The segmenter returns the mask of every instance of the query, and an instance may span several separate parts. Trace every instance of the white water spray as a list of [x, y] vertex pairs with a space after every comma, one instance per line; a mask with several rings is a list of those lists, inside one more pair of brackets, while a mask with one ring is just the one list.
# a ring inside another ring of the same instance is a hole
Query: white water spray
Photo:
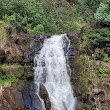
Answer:
[[45, 105], [43, 99], [40, 98], [39, 94], [40, 84], [44, 84], [43, 85], [48, 93], [49, 99], [51, 103], [51, 110], [75, 110], [75, 99], [73, 95], [73, 91], [71, 86], [69, 77], [68, 73], [67, 68], [68, 67], [67, 62], [64, 51], [64, 47], [69, 48], [66, 43], [65, 41], [69, 42], [69, 40], [66, 35], [67, 34], [61, 34], [63, 35], [58, 35], [50, 36], [52, 37], [45, 40], [42, 48], [39, 53], [39, 54], [36, 55], [34, 61], [35, 59], [35, 63], [37, 63], [37, 66], [35, 68], [35, 73], [34, 71], [36, 89], [36, 93], [39, 97], [42, 103], [42, 110], [46, 110]]

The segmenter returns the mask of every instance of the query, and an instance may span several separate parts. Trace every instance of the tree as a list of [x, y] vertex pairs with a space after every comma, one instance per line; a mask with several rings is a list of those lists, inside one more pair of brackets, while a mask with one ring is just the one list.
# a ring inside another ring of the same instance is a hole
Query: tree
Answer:
[[77, 4], [78, 4], [77, 13], [80, 14], [80, 17], [81, 15], [84, 20], [84, 21], [88, 22], [87, 23], [95, 21], [94, 20], [94, 14], [99, 6], [102, 0], [76, 0]]
[[13, 24], [16, 28], [18, 32], [36, 34], [43, 34], [47, 33], [56, 34], [62, 33], [69, 32], [76, 30], [79, 30], [81, 27], [82, 26], [80, 21], [80, 17], [76, 17], [74, 9], [76, 9], [70, 5], [66, 0], [29, 0], [0, 0], [0, 18], [4, 20], [5, 22]]
[[84, 41], [88, 44], [85, 45], [92, 47], [94, 49], [98, 48], [101, 49], [105, 50], [106, 53], [109, 53], [110, 56], [110, 29], [108, 28], [103, 28], [101, 29], [93, 29], [88, 31], [85, 35]]
[[110, 1], [105, 1], [107, 2], [102, 2], [99, 7], [98, 9], [97, 7], [97, 10], [95, 14], [94, 14], [96, 21], [102, 24], [105, 24], [110, 26]]

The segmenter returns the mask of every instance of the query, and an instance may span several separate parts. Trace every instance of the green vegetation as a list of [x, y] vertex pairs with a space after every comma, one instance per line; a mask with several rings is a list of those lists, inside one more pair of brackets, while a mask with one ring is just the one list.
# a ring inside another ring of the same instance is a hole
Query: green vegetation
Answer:
[[110, 63], [110, 56], [109, 58], [108, 54], [104, 53], [98, 53], [100, 52], [92, 54], [92, 59], [94, 60], [98, 60]]
[[7, 76], [5, 72], [4, 72], [2, 68], [0, 68], [0, 85], [5, 86], [11, 85], [11, 83], [18, 81], [18, 78], [14, 76]]
[[[98, 60], [106, 62], [110, 62], [110, 28], [103, 28], [99, 29], [91, 29], [85, 33], [84, 37], [83, 38], [83, 44], [82, 44], [85, 49], [87, 49], [89, 53], [93, 55], [92, 56], [91, 58], [95, 60]], [[90, 52], [91, 50], [91, 53]]]
[[99, 77], [103, 78], [104, 77], [108, 76], [108, 69], [106, 67], [103, 67], [99, 68]]
[[89, 103], [90, 104], [86, 104], [85, 109], [88, 110], [96, 110], [96, 109], [93, 105]]
[[4, 63], [6, 64], [1, 64], [0, 67], [0, 84], [4, 86], [7, 86], [12, 84], [10, 83], [15, 83], [20, 80], [18, 79], [21, 78], [25, 80], [31, 77], [32, 77], [32, 73], [26, 71], [25, 69], [31, 67], [26, 65], [23, 66], [19, 64], [8, 64]]
[[110, 28], [104, 28], [100, 29], [92, 29], [88, 31], [85, 35], [86, 36], [87, 46], [88, 44], [94, 48], [98, 48], [103, 49], [101, 48], [107, 49], [104, 51], [108, 51], [109, 50], [106, 50], [110, 48]]
[[101, 1], [103, 0], [74, 0], [77, 2], [78, 6], [76, 10], [77, 10], [77, 14], [80, 16], [82, 16], [82, 17], [86, 23], [90, 23], [94, 21], [94, 14], [99, 6]]
[[[46, 33], [53, 33], [53, 34], [69, 32], [74, 30], [78, 30], [80, 29], [82, 25], [80, 19], [80, 17], [77, 17], [77, 19], [73, 18], [77, 15], [74, 14], [74, 7], [72, 7], [68, 4], [66, 0], [62, 0], [60, 1], [56, 0], [52, 1], [46, 0], [45, 1], [41, 0], [42, 1], [36, 0], [18, 0], [20, 1], [14, 0], [6, 0], [4, 1], [0, 0], [0, 18], [4, 20], [5, 22], [13, 24], [16, 28], [18, 32], [28, 33], [33, 34], [42, 35]], [[60, 6], [58, 5], [59, 3], [60, 5]]]
[[[19, 33], [17, 34], [34, 34], [39, 35], [50, 34], [73, 33], [73, 35], [77, 33], [79, 38], [74, 41], [71, 45], [72, 48], [77, 48], [78, 54], [76, 59], [69, 62], [72, 67], [75, 67], [76, 74], [71, 78], [73, 84], [76, 88], [76, 95], [80, 97], [81, 95], [81, 101], [85, 103], [85, 110], [94, 110], [94, 106], [91, 99], [86, 99], [88, 94], [96, 87], [104, 88], [109, 86], [109, 82], [106, 81], [104, 81], [107, 77], [109, 81], [110, 51], [110, 0], [73, 0], [73, 3], [68, 3], [67, 0], [0, 0], [0, 47], [2, 47], [2, 44], [6, 42], [13, 36], [8, 33], [11, 26], [13, 28], [17, 31], [13, 34]], [[16, 81], [21, 80], [28, 82], [28, 79], [34, 78], [33, 77], [30, 71], [25, 70], [32, 64], [22, 65], [20, 63], [22, 55], [18, 52], [9, 59], [13, 60], [13, 64], [7, 61], [3, 64], [0, 64], [0, 85], [6, 86], [16, 82]], [[9, 46], [10, 54], [14, 54], [13, 46]], [[25, 45], [26, 43], [23, 41], [21, 44]], [[14, 60], [15, 58], [18, 64], [16, 64]], [[2, 49], [5, 50], [8, 46]], [[104, 83], [107, 82], [108, 85]], [[102, 86], [105, 84], [107, 86]], [[17, 45], [15, 48], [17, 49]], [[108, 88], [105, 89], [108, 90]], [[84, 101], [87, 100], [87, 102]], [[12, 35], [15, 36], [17, 35]]]
[[6, 42], [8, 38], [7, 37], [6, 29], [8, 26], [6, 23], [0, 20], [0, 43], [2, 43]]
[[22, 76], [24, 72], [24, 67], [18, 64], [2, 64], [1, 66], [0, 64], [1, 68], [5, 74], [7, 76], [11, 76], [9, 77], [14, 76], [18, 78]]
[[3, 76], [5, 77], [0, 78], [0, 85], [5, 86], [10, 86], [12, 82], [13, 83], [14, 83], [18, 81], [18, 79], [17, 78], [13, 76], [9, 77], [7, 77]]
[[20, 1], [14, 0], [0, 0], [0, 19], [4, 20], [6, 23], [10, 24], [10, 23], [16, 27], [17, 31], [18, 32], [34, 34], [41, 35], [49, 33], [55, 34], [68, 32], [72, 32], [75, 30], [80, 30], [83, 25], [87, 23], [91, 23], [95, 21], [100, 23], [109, 24], [110, 20], [110, 16], [109, 5], [110, 1], [100, 0], [75, 0], [75, 4], [76, 5], [72, 6], [65, 0], [52, 0], [54, 1], [48, 0], [18, 0]]
[[95, 14], [95, 17], [96, 21], [102, 24], [110, 25], [110, 10], [109, 6], [110, 4], [110, 0], [106, 1], [105, 1], [100, 4], [99, 8], [97, 8], [97, 10]]

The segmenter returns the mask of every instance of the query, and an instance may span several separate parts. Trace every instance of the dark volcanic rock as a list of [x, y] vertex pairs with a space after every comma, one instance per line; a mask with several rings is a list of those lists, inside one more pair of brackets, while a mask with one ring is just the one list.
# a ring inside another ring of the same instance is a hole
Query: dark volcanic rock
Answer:
[[33, 83], [31, 87], [28, 87], [24, 88], [22, 92], [24, 104], [26, 110], [41, 110], [42, 109], [42, 105], [40, 100], [35, 91], [35, 88]]
[[48, 92], [47, 92], [45, 87], [41, 84], [40, 87], [40, 96], [44, 101], [46, 109], [49, 110], [51, 109], [51, 103], [49, 99]]

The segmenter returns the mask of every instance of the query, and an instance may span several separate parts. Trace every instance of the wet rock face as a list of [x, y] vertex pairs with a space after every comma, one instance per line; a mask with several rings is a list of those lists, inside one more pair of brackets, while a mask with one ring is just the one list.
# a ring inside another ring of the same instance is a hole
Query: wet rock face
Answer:
[[[14, 36], [16, 37], [11, 37], [8, 42], [5, 43], [2, 47], [1, 49], [0, 47], [0, 60], [2, 64], [5, 61], [10, 62], [14, 63], [12, 62], [23, 63], [21, 64], [33, 62], [35, 54], [39, 52], [38, 51], [42, 48], [43, 43], [46, 38], [50, 38], [50, 35], [46, 36], [40, 36], [34, 35], [36, 36], [26, 34], [23, 34], [19, 35]], [[68, 36], [71, 41], [71, 42], [76, 38], [76, 34], [72, 34], [68, 35]], [[65, 51], [66, 53], [66, 49], [65, 47]], [[68, 46], [68, 41], [67, 44]]]
[[[44, 40], [51, 37], [51, 35], [47, 35], [49, 36], [34, 36], [32, 40], [30, 42], [30, 60], [33, 61], [34, 59], [35, 54], [37, 54], [42, 47], [43, 45]], [[72, 59], [73, 57], [74, 59], [75, 51], [74, 47], [70, 46], [69, 52], [67, 48], [69, 43], [67, 39], [65, 38], [64, 37], [64, 42], [66, 42], [66, 44], [64, 48], [65, 53], [68, 57]], [[77, 38], [77, 33], [73, 33], [75, 34], [69, 34], [67, 35], [71, 42], [72, 44], [74, 40], [75, 39]]]
[[[35, 85], [33, 84], [32, 83], [31, 87], [27, 87], [22, 90], [22, 94], [23, 98], [24, 106], [26, 110], [41, 110], [42, 108], [42, 104], [37, 94], [36, 93]], [[47, 107], [50, 107], [48, 106], [49, 104], [47, 106], [47, 103], [49, 99], [47, 99], [47, 92], [43, 89], [45, 88], [41, 87], [41, 91], [39, 92], [42, 94], [40, 94], [42, 98], [46, 103], [46, 106], [47, 110], [51, 109]]]
[[48, 93], [43, 85], [41, 83], [40, 88], [40, 96], [44, 101], [46, 109], [49, 110], [51, 109], [51, 103], [49, 98]]
[[42, 48], [44, 40], [51, 37], [51, 35], [43, 36], [39, 36], [35, 35], [34, 37], [33, 35], [33, 38], [30, 42], [30, 61], [33, 62], [34, 60], [35, 53], [36, 54], [38, 54], [40, 49]]
[[14, 87], [8, 87], [5, 89], [4, 90], [2, 93], [0, 100], [0, 110], [24, 110], [22, 96], [21, 92], [19, 91]]
[[32, 63], [34, 60], [35, 53], [36, 55], [42, 47], [44, 39], [42, 38], [39, 37], [41, 36], [34, 36], [34, 37], [30, 42], [30, 59]]

